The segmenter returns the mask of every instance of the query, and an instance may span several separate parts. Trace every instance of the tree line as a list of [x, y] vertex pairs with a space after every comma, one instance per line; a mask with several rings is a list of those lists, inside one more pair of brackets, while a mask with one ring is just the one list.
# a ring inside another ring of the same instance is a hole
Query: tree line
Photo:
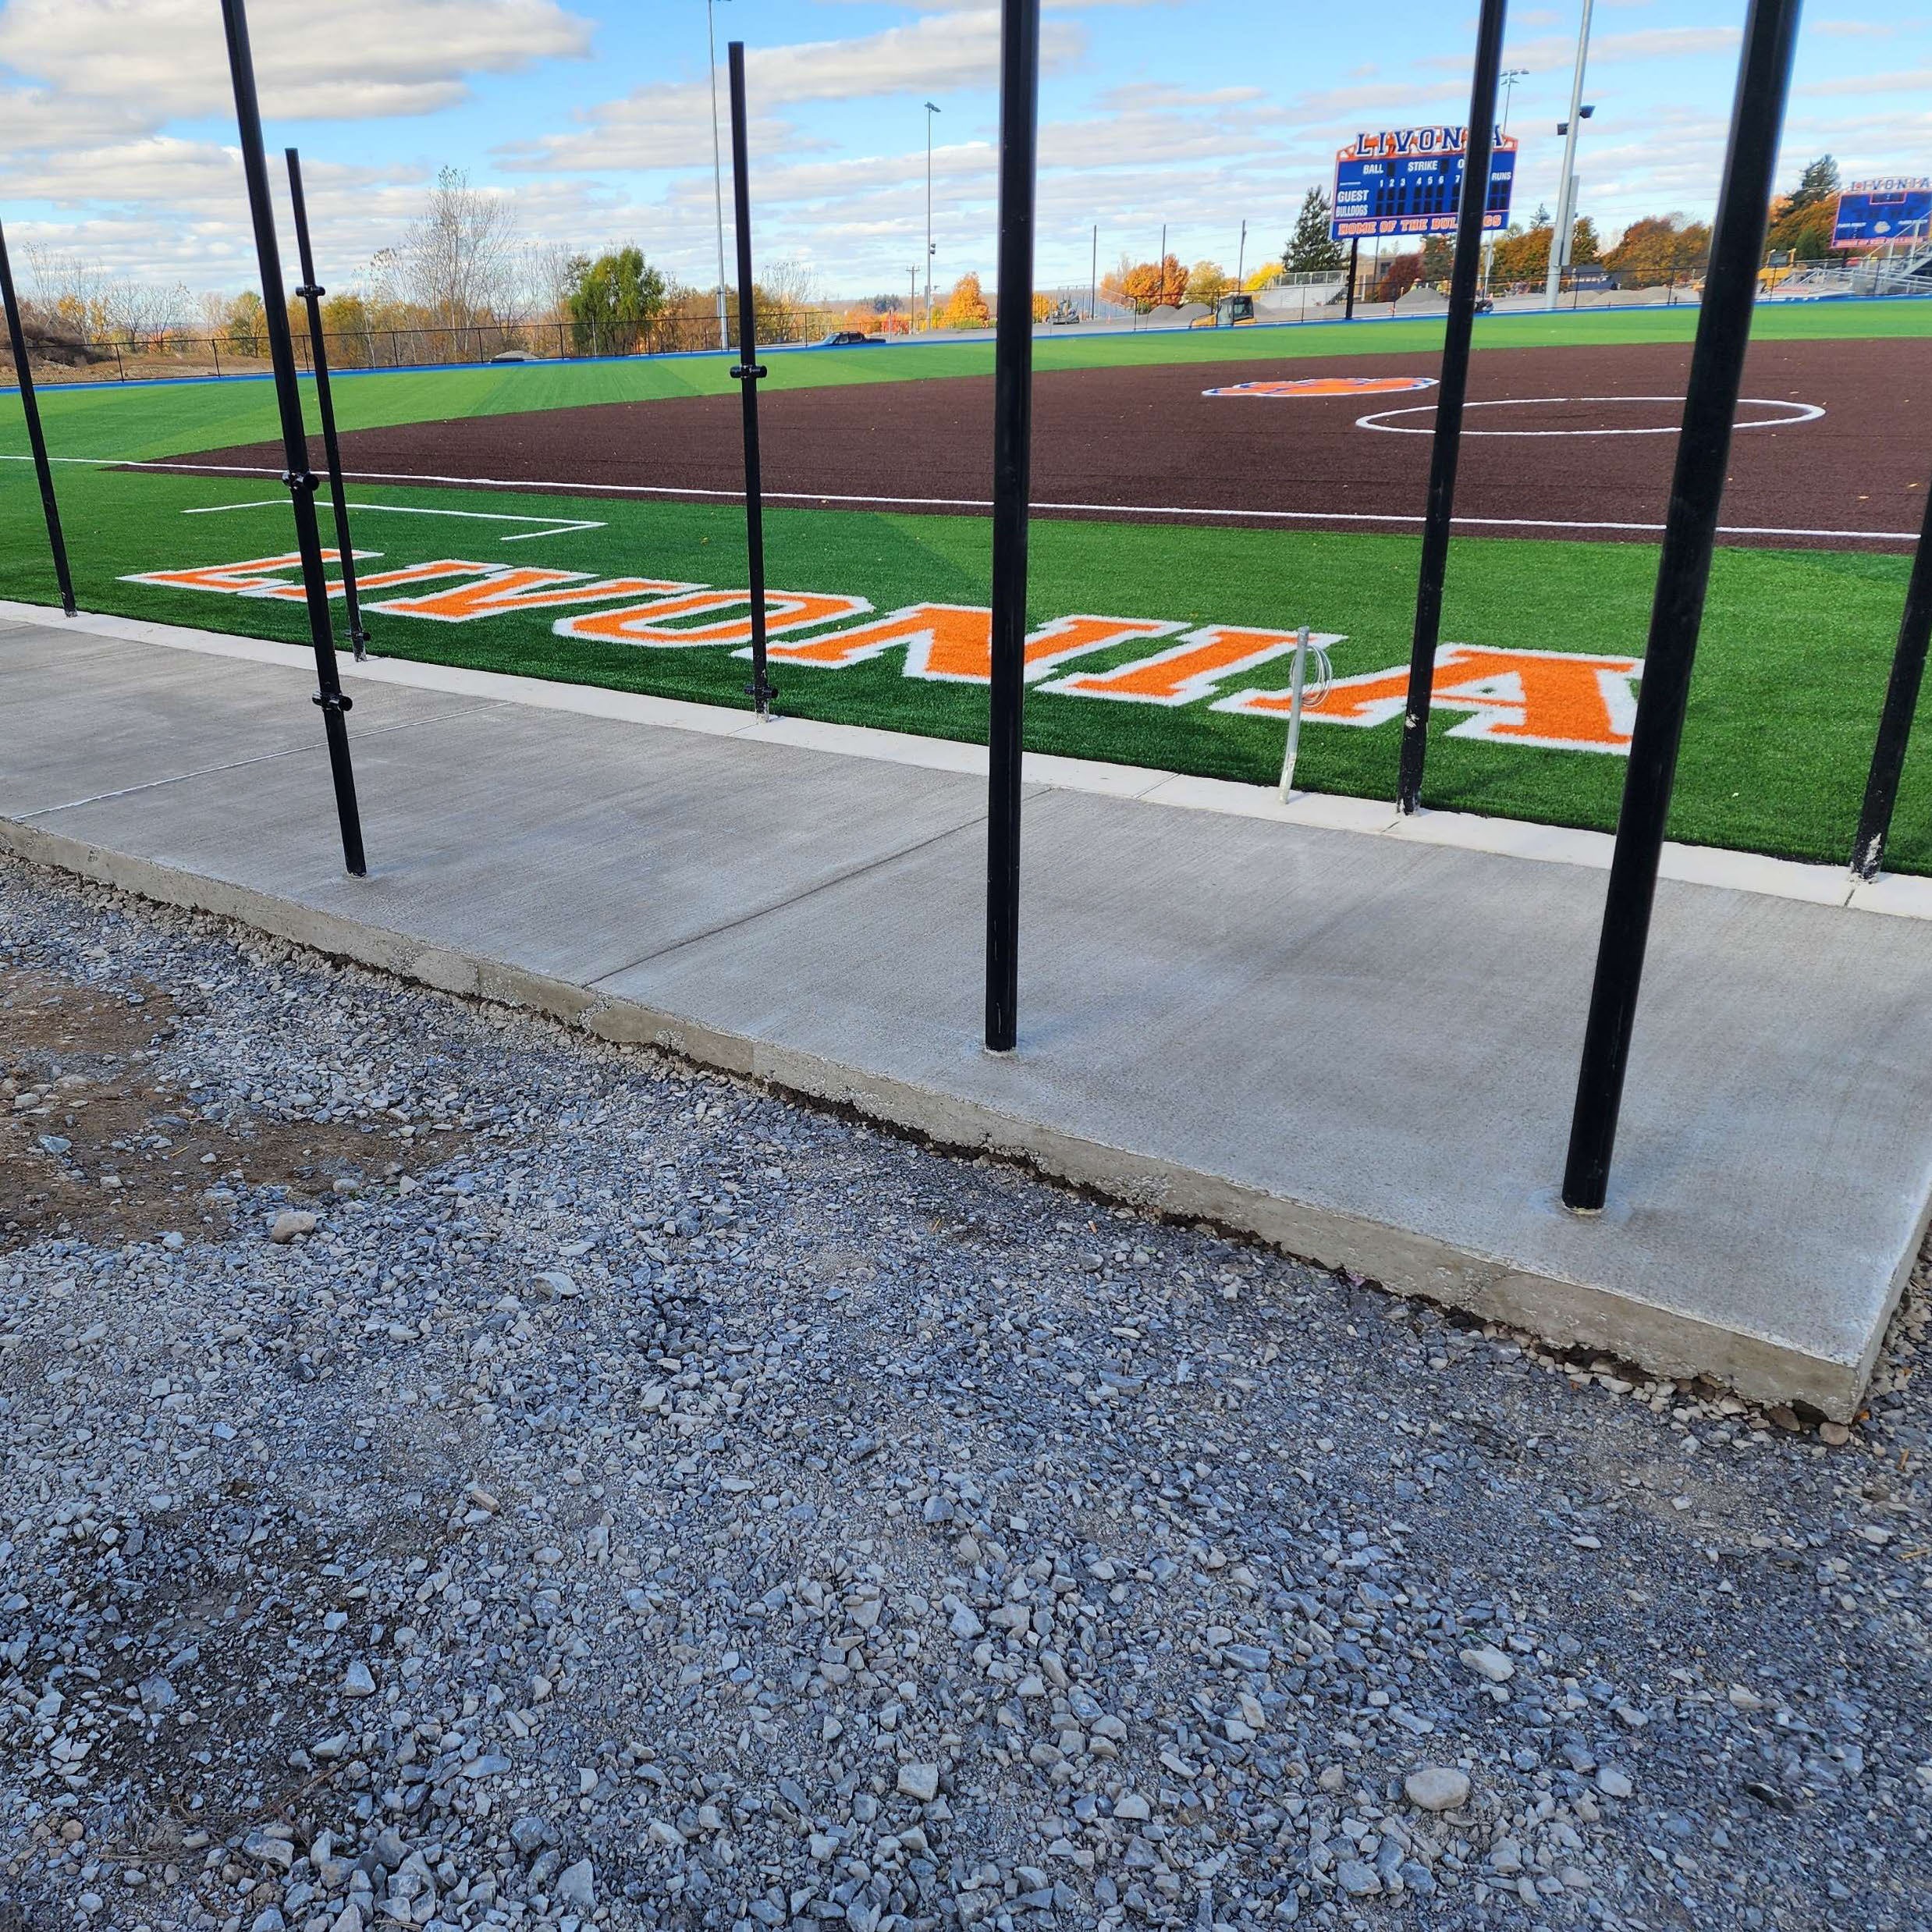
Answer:
[[[1605, 248], [1593, 218], [1581, 215], [1575, 222], [1569, 260], [1575, 267], [1600, 267], [1626, 286], [1641, 287], [1695, 279], [1702, 275], [1710, 254], [1710, 226], [1674, 212], [1642, 217], [1628, 224], [1614, 245]], [[1834, 259], [1831, 241], [1840, 178], [1836, 161], [1827, 154], [1806, 165], [1796, 186], [1771, 204], [1767, 248], [1799, 262]], [[1188, 268], [1171, 253], [1160, 263], [1123, 257], [1101, 285], [1110, 300], [1145, 314], [1155, 307], [1198, 302], [1211, 305], [1237, 284], [1220, 265], [1206, 259]], [[1280, 278], [1340, 274], [1346, 267], [1348, 250], [1330, 236], [1331, 203], [1325, 190], [1309, 188], [1281, 254], [1243, 279], [1245, 289], [1259, 291]], [[1548, 209], [1539, 206], [1527, 226], [1514, 223], [1486, 243], [1488, 286], [1544, 285], [1554, 229]], [[1453, 238], [1437, 235], [1383, 261], [1367, 300], [1394, 301], [1415, 286], [1447, 283], [1453, 264]]]
[[[389, 359], [381, 341], [392, 332], [454, 343], [481, 332], [556, 329], [580, 353], [630, 352], [669, 330], [716, 343], [717, 293], [684, 286], [628, 243], [593, 256], [527, 239], [518, 232], [509, 197], [473, 185], [462, 169], [445, 168], [398, 244], [380, 250], [353, 272], [321, 271], [332, 291], [321, 304], [321, 325], [333, 359], [347, 366]], [[24, 251], [30, 292], [25, 299], [37, 340], [75, 345], [190, 336], [240, 360], [265, 355], [265, 316], [257, 291], [192, 295], [186, 286], [117, 279], [79, 256], [33, 245]], [[812, 273], [803, 264], [769, 264], [755, 283], [759, 335], [767, 340], [792, 336], [817, 300]], [[305, 304], [289, 301], [290, 329], [306, 349], [310, 324]], [[727, 326], [736, 334], [736, 289], [725, 300]]]
[[[624, 353], [669, 339], [705, 346], [716, 341], [718, 294], [683, 284], [629, 242], [593, 256], [523, 239], [506, 196], [474, 186], [461, 169], [445, 169], [399, 244], [379, 251], [322, 303], [322, 326], [339, 361], [383, 360], [378, 339], [392, 331], [456, 339], [488, 329], [552, 328], [579, 353]], [[244, 359], [265, 353], [265, 319], [258, 293], [193, 296], [186, 286], [116, 278], [76, 256], [34, 243], [25, 248], [31, 334], [51, 348], [195, 334]], [[1591, 217], [1576, 219], [1569, 259], [1578, 267], [1600, 266], [1626, 287], [1696, 280], [1703, 272], [1711, 240], [1709, 225], [1671, 212], [1637, 218], [1606, 249]], [[897, 336], [925, 326], [925, 304], [893, 293], [879, 293], [834, 317], [822, 311], [812, 272], [801, 263], [769, 264], [755, 285], [760, 339], [780, 340], [823, 325]], [[1141, 314], [1185, 304], [1212, 304], [1237, 288], [1236, 278], [1211, 258], [1187, 264], [1171, 252], [1156, 262], [1123, 255], [1100, 284], [1108, 301]], [[1840, 172], [1828, 154], [1806, 164], [1795, 188], [1772, 204], [1767, 248], [1794, 261], [1828, 260]], [[1344, 268], [1347, 252], [1330, 238], [1329, 197], [1319, 186], [1309, 190], [1280, 256], [1243, 275], [1240, 286], [1256, 291], [1287, 275], [1333, 275]], [[1526, 226], [1514, 224], [1487, 242], [1486, 282], [1492, 289], [1543, 285], [1554, 233], [1548, 210], [1539, 207]], [[1454, 257], [1450, 237], [1434, 236], [1382, 261], [1366, 298], [1392, 302], [1417, 285], [1447, 282]], [[953, 331], [989, 327], [996, 304], [970, 272], [934, 300], [933, 325]], [[309, 320], [303, 304], [290, 304], [290, 328], [306, 345]], [[737, 294], [724, 298], [726, 328], [736, 337]], [[1037, 296], [1035, 319], [1048, 319], [1049, 298]]]

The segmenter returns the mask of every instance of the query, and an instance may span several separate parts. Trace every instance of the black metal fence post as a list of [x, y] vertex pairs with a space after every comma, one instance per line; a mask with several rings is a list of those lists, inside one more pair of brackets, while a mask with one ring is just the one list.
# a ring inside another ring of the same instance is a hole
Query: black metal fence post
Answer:
[[359, 662], [367, 658], [368, 634], [362, 621], [340, 453], [333, 408], [330, 375], [320, 304], [325, 291], [316, 278], [298, 151], [292, 147], [286, 150], [293, 219], [304, 284], [295, 292], [304, 300], [309, 320], [312, 365], [342, 571], [346, 610], [354, 657]]
[[759, 718], [768, 719], [776, 691], [767, 678], [767, 626], [762, 521], [762, 480], [757, 384], [768, 372], [756, 360], [756, 315], [749, 218], [748, 144], [743, 42], [728, 43], [729, 83], [733, 162], [733, 189], [738, 284], [739, 358], [729, 373], [740, 385], [753, 674], [749, 687]]
[[1002, 0], [998, 259], [989, 737], [989, 795], [984, 1044], [995, 1053], [1012, 1052], [1017, 1042], [1025, 653], [1027, 623], [1032, 340], [1040, 0]]
[[1801, 0], [1751, 0], [1709, 263], [1696, 333], [1593, 987], [1562, 1192], [1566, 1207], [1589, 1214], [1603, 1207], [1659, 867], [1743, 371]]
[[1874, 879], [1881, 870], [1932, 635], [1932, 487], [1929, 487], [1924, 521], [1914, 560], [1851, 862], [1853, 875], [1866, 882]]
[[23, 326], [2, 228], [0, 230], [0, 300], [3, 300], [5, 321], [56, 577], [64, 613], [71, 618], [77, 611], [59, 507], [30, 365]]
[[314, 701], [322, 710], [346, 867], [352, 875], [365, 876], [367, 868], [345, 716], [352, 703], [341, 687], [328, 606], [328, 589], [314, 502], [317, 480], [307, 467], [305, 429], [287, 312], [243, 0], [222, 0], [229, 58], [265, 313], [265, 325], [274, 375], [287, 467], [283, 479], [290, 492], [318, 686]]
[[1458, 228], [1439, 386], [1399, 768], [1397, 804], [1405, 815], [1419, 810], [1457, 473], [1494, 133], [1507, 0], [1482, 0], [1458, 208]]

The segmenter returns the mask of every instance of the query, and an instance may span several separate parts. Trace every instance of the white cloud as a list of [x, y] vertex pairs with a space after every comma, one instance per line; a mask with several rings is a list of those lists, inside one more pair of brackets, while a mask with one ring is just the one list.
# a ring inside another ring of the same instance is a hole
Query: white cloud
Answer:
[[[773, 110], [795, 105], [990, 89], [996, 85], [1000, 18], [996, 8], [978, 5], [852, 39], [747, 48], [747, 102], [763, 123], [754, 130], [754, 149], [796, 149], [803, 144], [790, 126], [771, 118]], [[709, 156], [712, 119], [709, 77], [689, 82], [652, 84], [584, 111], [581, 127], [503, 150], [504, 165], [519, 171], [669, 169], [698, 165]], [[1049, 69], [1069, 65], [1084, 44], [1078, 28], [1049, 23], [1042, 35], [1042, 66]]]
[[1870, 75], [1841, 78], [1806, 84], [1796, 91], [1809, 97], [1836, 97], [1899, 93], [1923, 93], [1932, 86], [1932, 67], [1909, 71], [1891, 70]]
[[[333, 0], [325, 8], [282, 0], [257, 5], [249, 26], [265, 113], [280, 118], [348, 119], [429, 113], [463, 101], [471, 74], [518, 72], [541, 60], [587, 55], [591, 25], [552, 0]], [[232, 96], [218, 8], [210, 0], [13, 0], [0, 12], [0, 65], [57, 91], [63, 101], [120, 103], [157, 127], [169, 119], [232, 112]]]
[[1259, 86], [1231, 86], [1210, 90], [1189, 89], [1165, 83], [1137, 81], [1117, 87], [1100, 96], [1097, 105], [1107, 112], [1128, 112], [1150, 108], [1227, 108], [1246, 105], [1268, 98], [1268, 91]]
[[[1653, 28], [1592, 38], [1589, 63], [1593, 72], [1598, 66], [1647, 61], [1673, 61], [1699, 55], [1732, 51], [1740, 44], [1741, 32], [1735, 27]], [[1568, 69], [1574, 62], [1576, 45], [1572, 34], [1505, 45], [1504, 65], [1526, 67], [1534, 73]], [[1417, 65], [1468, 75], [1471, 57], [1458, 54], [1426, 57]]]

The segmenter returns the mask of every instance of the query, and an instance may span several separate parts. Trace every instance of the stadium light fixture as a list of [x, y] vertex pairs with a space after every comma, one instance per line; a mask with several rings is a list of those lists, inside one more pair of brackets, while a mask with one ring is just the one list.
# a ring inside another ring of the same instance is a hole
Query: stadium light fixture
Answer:
[[1582, 101], [1594, 0], [1583, 0], [1568, 116], [1558, 130], [1564, 139], [1555, 228], [1552, 235], [1546, 283], [1546, 307], [1553, 311], [1557, 304], [1561, 276], [1568, 261], [1572, 242], [1576, 201], [1575, 154], [1579, 123], [1594, 110], [1586, 110]]
[[929, 333], [933, 326], [932, 265], [935, 248], [932, 234], [932, 117], [943, 111], [929, 99], [923, 103], [925, 115], [926, 143], [925, 329]]
[[718, 272], [716, 287], [719, 349], [728, 351], [730, 346], [726, 297], [726, 260], [723, 215], [721, 144], [719, 136], [714, 10], [718, 0], [706, 0], [708, 46], [711, 94], [714, 158], [714, 190], [716, 210]]
[[1511, 105], [1515, 86], [1522, 79], [1529, 76], [1529, 69], [1505, 69], [1499, 76], [1499, 83], [1504, 91], [1504, 105], [1501, 120], [1502, 132], [1507, 132]]

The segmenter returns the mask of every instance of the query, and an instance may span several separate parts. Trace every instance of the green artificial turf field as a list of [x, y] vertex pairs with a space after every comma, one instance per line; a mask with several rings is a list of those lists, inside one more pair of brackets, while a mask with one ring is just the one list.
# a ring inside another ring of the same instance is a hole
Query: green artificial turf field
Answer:
[[[1910, 564], [1903, 556], [1728, 549], [1717, 553], [1676, 792], [1673, 835], [1689, 840], [1836, 863], [1847, 857]], [[1419, 545], [1412, 536], [1042, 520], [1032, 534], [1032, 608], [1036, 624], [1076, 612], [1284, 629], [1303, 622], [1347, 637], [1334, 654], [1341, 677], [1406, 662]], [[297, 642], [307, 641], [300, 606], [124, 583], [126, 574], [261, 556], [292, 547], [286, 505], [189, 514], [277, 495], [269, 481], [120, 471], [80, 461], [57, 471], [83, 607]], [[382, 552], [384, 567], [441, 557], [733, 585], [744, 582], [743, 513], [737, 506], [352, 485], [351, 502], [470, 513], [461, 519], [370, 512], [357, 521], [357, 549]], [[1655, 545], [1459, 538], [1453, 545], [1442, 637], [1486, 647], [1641, 655], [1657, 559]], [[990, 595], [986, 519], [778, 509], [766, 513], [769, 579], [775, 586], [862, 596], [882, 613], [913, 602], [984, 605]], [[377, 652], [741, 706], [748, 666], [724, 648], [658, 649], [556, 637], [547, 611], [456, 626], [373, 616]], [[724, 357], [360, 376], [339, 385], [339, 414], [348, 427], [724, 389]], [[1266, 783], [1278, 775], [1284, 734], [1280, 720], [1067, 697], [1035, 689], [1028, 697], [1028, 744], [1039, 749]], [[272, 391], [261, 382], [54, 391], [44, 399], [50, 442], [66, 458], [149, 460], [273, 434]], [[1625, 766], [1622, 758], [1450, 736], [1461, 716], [1437, 709], [1425, 797], [1434, 805], [1602, 829], [1614, 826]], [[784, 712], [968, 740], [984, 738], [985, 689], [907, 677], [897, 651], [840, 671], [777, 666]], [[1406, 323], [1042, 342], [1039, 366], [1430, 350], [1440, 325]], [[773, 382], [788, 385], [976, 373], [990, 368], [990, 344], [774, 356]], [[1314, 723], [1304, 732], [1298, 782], [1313, 790], [1390, 797], [1399, 724], [1366, 730]], [[0, 461], [0, 597], [49, 604], [55, 596], [30, 467]], [[1694, 311], [1490, 319], [1478, 339], [1486, 345], [1689, 339]], [[1756, 325], [1764, 336], [1932, 336], [1932, 302], [1767, 308]], [[1898, 869], [1932, 872], [1932, 748], [1921, 729], [1909, 765], [1888, 861]], [[18, 403], [0, 396], [0, 456], [25, 452]], [[1082, 671], [1147, 655], [1144, 645], [1081, 659]], [[1284, 683], [1279, 660], [1220, 688]], [[530, 517], [602, 526], [526, 537]]]
[[[717, 355], [342, 375], [335, 383], [338, 423], [346, 429], [733, 391], [727, 371], [736, 357]], [[40, 400], [51, 449], [63, 457], [147, 460], [269, 439], [279, 432], [272, 384], [254, 378], [126, 385], [101, 383], [44, 389]], [[1440, 320], [1403, 320], [1220, 331], [1174, 331], [1039, 340], [1035, 349], [1038, 370], [1384, 354], [1435, 354], [1441, 344]], [[770, 387], [791, 389], [990, 374], [991, 342], [937, 342], [858, 349], [770, 352]], [[1682, 308], [1489, 317], [1478, 323], [1477, 349], [1691, 341], [1698, 311]], [[1754, 321], [1754, 337], [1765, 340], [1932, 337], [1932, 300], [1766, 306]], [[27, 446], [17, 407], [0, 396], [0, 453], [24, 453]]]

